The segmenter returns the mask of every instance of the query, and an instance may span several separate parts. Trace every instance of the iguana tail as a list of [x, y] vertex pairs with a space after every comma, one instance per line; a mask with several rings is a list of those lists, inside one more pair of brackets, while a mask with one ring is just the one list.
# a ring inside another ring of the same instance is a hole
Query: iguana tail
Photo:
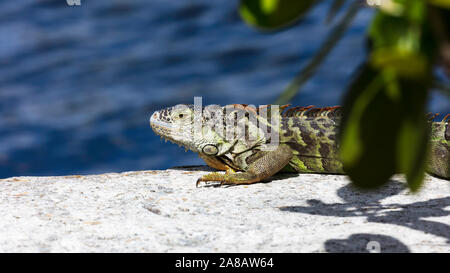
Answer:
[[450, 113], [440, 122], [432, 122], [431, 128], [430, 147], [429, 153], [427, 161], [427, 171], [435, 175], [448, 179], [450, 179]]

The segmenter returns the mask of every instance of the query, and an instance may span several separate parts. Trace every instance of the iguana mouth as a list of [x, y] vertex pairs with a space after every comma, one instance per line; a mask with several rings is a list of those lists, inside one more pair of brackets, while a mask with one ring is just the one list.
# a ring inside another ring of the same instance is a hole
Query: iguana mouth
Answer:
[[166, 138], [170, 135], [172, 126], [170, 124], [163, 122], [162, 122], [155, 118], [155, 114], [153, 114], [150, 119], [150, 125], [154, 132], [160, 136]]
[[181, 142], [176, 140], [171, 137], [170, 137], [173, 133], [173, 128], [175, 128], [176, 127], [171, 124], [160, 120], [158, 118], [159, 113], [158, 112], [154, 112], [151, 116], [149, 121], [150, 125], [154, 132], [167, 142], [167, 140], [179, 146], [184, 146], [186, 152], [189, 149]]
[[169, 123], [164, 122], [160, 121], [157, 117], [158, 117], [158, 112], [154, 112], [151, 116], [149, 121], [152, 128], [157, 127], [161, 127], [166, 129], [170, 129], [174, 127]]

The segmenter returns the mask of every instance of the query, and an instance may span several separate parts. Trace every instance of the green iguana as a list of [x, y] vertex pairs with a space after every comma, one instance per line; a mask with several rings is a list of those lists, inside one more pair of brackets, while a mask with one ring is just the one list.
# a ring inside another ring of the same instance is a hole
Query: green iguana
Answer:
[[[215, 172], [202, 176], [197, 182], [217, 181], [221, 184], [249, 184], [260, 181], [271, 176], [280, 171], [287, 172], [344, 174], [343, 166], [338, 157], [337, 133], [342, 113], [341, 107], [333, 107], [315, 108], [311, 106], [287, 108], [289, 105], [279, 106], [275, 112], [270, 106], [257, 108], [243, 104], [235, 104], [222, 107], [216, 105], [196, 108], [192, 105], [170, 107], [153, 113], [150, 119], [150, 124], [155, 133], [166, 139], [171, 141], [195, 152], [211, 167], [219, 170], [226, 171], [226, 173]], [[431, 142], [427, 164], [427, 172], [450, 180], [450, 120], [448, 115], [440, 122], [433, 122], [430, 118], [431, 128]]]

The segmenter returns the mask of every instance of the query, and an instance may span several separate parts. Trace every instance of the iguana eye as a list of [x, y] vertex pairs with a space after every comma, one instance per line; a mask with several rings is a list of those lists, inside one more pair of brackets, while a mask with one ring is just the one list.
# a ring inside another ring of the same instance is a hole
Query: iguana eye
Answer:
[[208, 155], [216, 155], [218, 152], [218, 150], [216, 146], [210, 144], [203, 146], [202, 152]]
[[179, 118], [183, 118], [184, 116], [183, 112], [182, 114], [181, 112], [178, 116]]

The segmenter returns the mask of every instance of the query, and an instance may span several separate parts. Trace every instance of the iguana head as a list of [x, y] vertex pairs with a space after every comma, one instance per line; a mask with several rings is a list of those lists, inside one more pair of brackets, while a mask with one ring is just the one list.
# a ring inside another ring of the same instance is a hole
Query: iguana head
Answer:
[[[249, 121], [250, 114], [247, 110], [231, 105], [231, 107], [221, 107], [217, 105], [211, 105], [197, 109], [192, 105], [179, 105], [154, 112], [150, 119], [150, 124], [154, 132], [167, 140], [182, 146], [195, 152], [210, 156], [221, 156], [227, 154], [238, 154], [250, 149], [264, 142], [266, 136], [258, 131], [256, 119]], [[251, 140], [249, 136], [254, 136]], [[239, 124], [243, 126], [236, 126]]]
[[185, 147], [192, 150], [196, 150], [195, 144], [193, 143], [192, 132], [193, 134], [192, 126], [193, 124], [194, 110], [192, 105], [187, 105], [184, 107], [179, 107], [175, 106], [166, 108], [155, 112], [151, 115], [150, 120], [150, 125], [155, 133], [165, 139], [177, 144]]
[[163, 138], [195, 152], [213, 156], [223, 154], [227, 152], [231, 146], [231, 143], [227, 142], [222, 134], [210, 126], [208, 115], [203, 115], [208, 110], [202, 107], [195, 112], [194, 105], [178, 105], [176, 106], [167, 108], [154, 112], [150, 119], [150, 124], [154, 132]]

